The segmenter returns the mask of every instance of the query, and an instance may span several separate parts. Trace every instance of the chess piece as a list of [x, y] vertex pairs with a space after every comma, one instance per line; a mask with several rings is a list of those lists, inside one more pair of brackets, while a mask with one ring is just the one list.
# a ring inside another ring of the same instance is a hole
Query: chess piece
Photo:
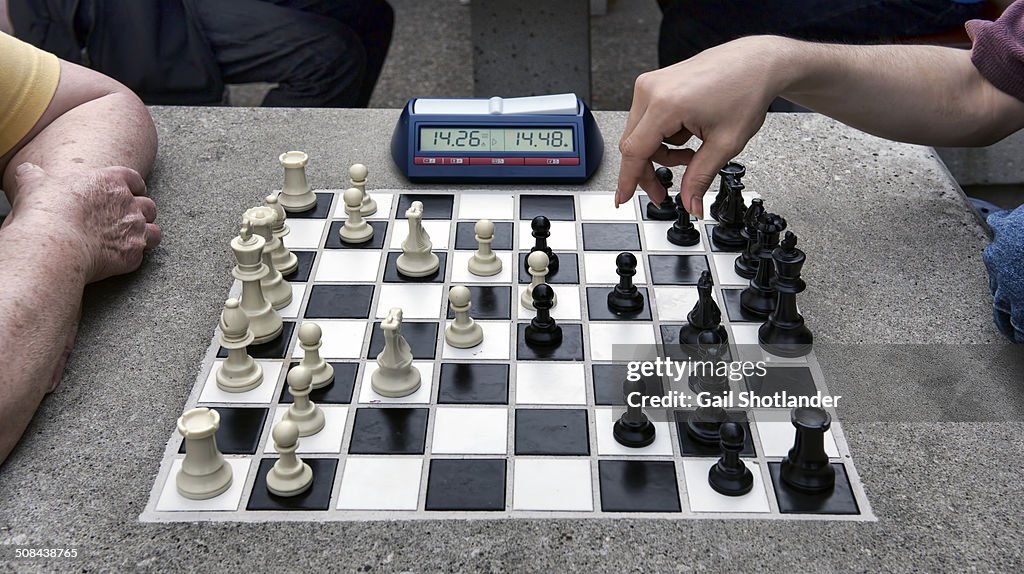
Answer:
[[361, 195], [360, 206], [360, 213], [363, 217], [367, 217], [376, 213], [377, 209], [377, 205], [375, 201], [366, 190], [368, 170], [365, 165], [357, 163], [352, 165], [349, 169], [350, 184], [354, 188], [358, 189]]
[[319, 350], [322, 345], [322, 329], [314, 322], [304, 322], [299, 329], [298, 336], [300, 348], [305, 352], [300, 364], [311, 372], [311, 389], [316, 390], [330, 385], [334, 379], [334, 367], [320, 356]]
[[797, 236], [788, 230], [779, 246], [773, 250], [772, 255], [776, 273], [774, 284], [778, 293], [776, 306], [769, 316], [768, 321], [759, 328], [758, 337], [760, 346], [773, 355], [790, 358], [804, 356], [812, 351], [813, 335], [806, 326], [803, 317], [798, 311], [796, 303], [796, 296], [806, 289], [806, 283], [799, 277], [806, 258], [804, 252], [797, 248]]
[[372, 226], [366, 222], [361, 213], [362, 195], [358, 189], [353, 187], [346, 190], [343, 194], [343, 200], [347, 217], [346, 221], [339, 230], [339, 235], [342, 241], [351, 244], [361, 244], [370, 241], [375, 233]]
[[377, 356], [378, 369], [371, 374], [371, 385], [374, 392], [385, 397], [402, 397], [410, 395], [418, 390], [421, 384], [421, 376], [419, 371], [412, 365], [413, 357], [410, 347], [400, 331], [403, 318], [402, 309], [393, 307], [381, 324], [385, 339], [384, 349]]
[[284, 184], [278, 198], [279, 204], [289, 213], [298, 213], [310, 210], [316, 206], [317, 198], [306, 178], [305, 169], [308, 163], [308, 155], [300, 151], [289, 151], [279, 155], [279, 161], [285, 172]]
[[[530, 283], [521, 295], [520, 301], [523, 307], [530, 310], [534, 310], [533, 296], [532, 298], [533, 290], [539, 285], [545, 283], [549, 270], [549, 262], [546, 254], [542, 251], [536, 251], [529, 254], [527, 258], [528, 270], [532, 278]], [[557, 297], [552, 289], [551, 309], [557, 304]]]
[[265, 242], [262, 252], [262, 261], [268, 272], [260, 281], [261, 289], [265, 298], [275, 310], [282, 310], [292, 302], [293, 294], [290, 284], [284, 280], [281, 273], [274, 265], [269, 247], [274, 239], [272, 229], [277, 216], [273, 209], [265, 206], [249, 208], [244, 212], [243, 220], [248, 222], [253, 233], [263, 238]]
[[274, 495], [285, 497], [291, 497], [299, 495], [309, 489], [313, 481], [312, 469], [296, 453], [300, 434], [297, 426], [289, 420], [281, 420], [272, 428], [272, 436], [275, 448], [280, 456], [268, 472], [266, 479], [267, 490]]
[[264, 206], [271, 208], [276, 214], [272, 228], [272, 233], [274, 240], [265, 246], [265, 250], [270, 251], [273, 264], [281, 274], [285, 276], [294, 272], [298, 266], [298, 259], [296, 255], [289, 251], [284, 242], [284, 237], [290, 234], [290, 229], [286, 223], [286, 212], [279, 203], [276, 195], [268, 195], [264, 201]]
[[550, 310], [553, 306], [554, 292], [548, 284], [542, 283], [533, 288], [532, 295], [532, 301], [537, 313], [525, 330], [525, 341], [528, 345], [536, 347], [556, 347], [562, 343], [562, 332], [561, 328], [550, 315]]
[[720, 445], [722, 452], [721, 458], [709, 470], [708, 478], [709, 484], [716, 492], [726, 496], [741, 496], [751, 491], [753, 483], [753, 475], [740, 458], [740, 453], [743, 449], [745, 438], [744, 428], [740, 424], [733, 422], [727, 422], [722, 425], [720, 432]]
[[396, 265], [399, 273], [408, 277], [427, 277], [437, 272], [439, 268], [439, 257], [432, 252], [432, 244], [429, 236], [422, 226], [423, 204], [419, 201], [414, 201], [406, 212], [406, 217], [408, 221], [409, 234], [402, 244], [403, 253], [397, 258]]
[[478, 248], [469, 259], [468, 270], [474, 275], [482, 277], [494, 276], [502, 271], [502, 263], [491, 247], [494, 238], [495, 228], [494, 223], [486, 219], [481, 219], [474, 225], [475, 237], [478, 244]]
[[774, 286], [774, 261], [772, 257], [772, 253], [779, 243], [779, 236], [786, 226], [785, 220], [777, 215], [765, 213], [758, 222], [758, 240], [757, 251], [759, 260], [757, 272], [747, 288], [743, 290], [740, 297], [742, 310], [748, 315], [762, 319], [767, 319], [769, 315], [774, 309], [777, 302], [777, 292]]
[[452, 322], [445, 330], [445, 340], [451, 346], [457, 348], [470, 348], [479, 345], [483, 340], [483, 332], [481, 326], [470, 317], [471, 299], [471, 292], [466, 286], [458, 285], [451, 288], [449, 292], [449, 300], [455, 316]]
[[[708, 397], [721, 397], [729, 391], [728, 375], [717, 368], [721, 363], [727, 350], [727, 343], [719, 340], [718, 334], [711, 330], [701, 331], [692, 365], [694, 370], [690, 373], [688, 386], [695, 394], [706, 393]], [[728, 421], [728, 414], [722, 406], [710, 404], [702, 404], [688, 414], [686, 431], [692, 440], [708, 447], [719, 446], [721, 425]]]
[[676, 220], [666, 233], [667, 240], [674, 245], [683, 246], [692, 246], [700, 243], [700, 233], [690, 220], [690, 215], [683, 205], [683, 201], [682, 192], [676, 195], [674, 202], [674, 208], [676, 211]]
[[325, 417], [322, 411], [309, 397], [311, 389], [312, 377], [310, 370], [300, 364], [292, 368], [288, 373], [286, 379], [289, 392], [293, 397], [293, 401], [286, 411], [282, 420], [290, 421], [296, 425], [300, 436], [311, 436], [323, 429], [325, 425]]
[[218, 496], [227, 490], [232, 483], [233, 471], [217, 447], [215, 435], [220, 423], [220, 416], [217, 411], [204, 407], [187, 410], [177, 421], [177, 430], [185, 440], [185, 456], [175, 480], [178, 493], [186, 498], [194, 500], [205, 500]]
[[263, 371], [261, 365], [248, 354], [247, 347], [253, 340], [248, 317], [240, 307], [238, 299], [230, 298], [226, 302], [220, 318], [220, 345], [228, 351], [228, 356], [218, 369], [215, 376], [217, 387], [226, 392], [239, 393], [251, 390], [259, 386], [263, 379]]
[[637, 259], [631, 252], [621, 252], [616, 259], [616, 272], [619, 277], [619, 283], [608, 293], [607, 302], [609, 310], [619, 315], [634, 315], [643, 311], [644, 305], [643, 295], [633, 283], [632, 278], [636, 273]]
[[744, 249], [747, 245], [747, 241], [742, 234], [744, 227], [744, 218], [747, 208], [742, 193], [744, 185], [732, 176], [725, 176], [725, 183], [727, 194], [718, 211], [718, 224], [713, 227], [711, 237], [714, 244], [722, 249], [735, 250]]
[[728, 193], [727, 178], [731, 177], [739, 182], [745, 174], [745, 166], [735, 161], [730, 161], [719, 170], [720, 184], [718, 194], [709, 209], [710, 214], [713, 219], [718, 220], [719, 216], [719, 211], [726, 198]]
[[530, 249], [530, 253], [538, 251], [543, 251], [548, 258], [548, 272], [553, 275], [557, 272], [559, 265], [557, 254], [554, 253], [548, 245], [547, 241], [550, 236], [550, 230], [551, 224], [547, 217], [543, 216], [535, 216], [531, 222], [531, 233], [535, 240], [535, 245]]
[[232, 275], [242, 282], [240, 305], [250, 320], [249, 327], [254, 337], [253, 344], [261, 344], [269, 342], [281, 334], [283, 327], [281, 316], [263, 296], [261, 281], [270, 271], [263, 262], [262, 253], [266, 242], [261, 236], [253, 234], [248, 223], [243, 223], [239, 235], [230, 242], [238, 264], [232, 269]]
[[645, 383], [641, 380], [631, 381], [627, 379], [623, 384], [623, 392], [626, 403], [626, 409], [622, 416], [616, 421], [613, 427], [613, 436], [616, 441], [624, 446], [631, 448], [639, 448], [647, 446], [654, 442], [656, 434], [656, 428], [644, 412], [639, 402], [645, 393]]
[[758, 220], [765, 211], [762, 198], [755, 198], [751, 200], [751, 204], [744, 215], [744, 228], [741, 233], [747, 244], [744, 250], [736, 259], [734, 265], [735, 272], [740, 276], [749, 280], [755, 276], [759, 262], [757, 250], [757, 228]]
[[698, 300], [687, 317], [687, 324], [680, 328], [679, 340], [682, 345], [695, 346], [699, 344], [701, 334], [706, 331], [711, 332], [714, 340], [720, 343], [728, 342], [728, 334], [722, 323], [722, 314], [720, 308], [713, 298], [712, 293], [714, 282], [710, 271], [704, 270], [697, 282]]
[[796, 429], [795, 442], [786, 459], [781, 462], [780, 477], [787, 486], [809, 493], [827, 493], [834, 489], [836, 472], [829, 459], [824, 447], [824, 434], [830, 428], [831, 418], [827, 411], [816, 407], [799, 407], [791, 410], [791, 421]]
[[659, 204], [651, 201], [646, 205], [646, 214], [649, 220], [670, 221], [677, 219], [676, 205], [673, 200], [670, 192], [673, 185], [673, 175], [671, 169], [667, 167], [658, 167], [655, 172], [656, 177], [666, 191], [666, 196]]

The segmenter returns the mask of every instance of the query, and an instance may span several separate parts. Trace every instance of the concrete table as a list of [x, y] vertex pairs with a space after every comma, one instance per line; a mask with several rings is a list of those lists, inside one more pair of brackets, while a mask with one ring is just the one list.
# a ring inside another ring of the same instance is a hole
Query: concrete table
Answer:
[[[397, 110], [310, 110], [155, 108], [161, 148], [150, 184], [166, 239], [137, 273], [90, 287], [77, 346], [60, 389], [45, 401], [18, 447], [0, 471], [0, 561], [14, 556], [10, 545], [78, 548], [77, 562], [17, 560], [15, 569], [196, 570], [222, 560], [228, 570], [265, 570], [274, 565], [349, 571], [534, 570], [557, 572], [581, 569], [671, 571], [709, 568], [731, 570], [1020, 570], [1024, 556], [1020, 478], [1024, 439], [1021, 352], [1002, 346], [990, 318], [990, 299], [980, 253], [987, 240], [957, 187], [931, 149], [883, 142], [812, 114], [774, 115], [740, 158], [748, 166], [747, 188], [763, 193], [770, 208], [786, 216], [808, 254], [802, 309], [820, 342], [818, 353], [832, 392], [846, 397], [839, 415], [878, 522], [546, 520], [359, 523], [144, 524], [137, 521], [150, 493], [167, 440], [193, 383], [223, 303], [231, 261], [227, 243], [237, 228], [239, 214], [281, 180], [276, 155], [285, 149], [303, 149], [313, 158], [308, 176], [314, 186], [338, 185], [350, 163], [363, 162], [371, 168], [371, 187], [410, 188], [392, 165], [387, 146]], [[603, 167], [584, 188], [611, 190], [617, 175], [617, 142], [626, 114], [600, 112], [598, 119], [608, 144]]]

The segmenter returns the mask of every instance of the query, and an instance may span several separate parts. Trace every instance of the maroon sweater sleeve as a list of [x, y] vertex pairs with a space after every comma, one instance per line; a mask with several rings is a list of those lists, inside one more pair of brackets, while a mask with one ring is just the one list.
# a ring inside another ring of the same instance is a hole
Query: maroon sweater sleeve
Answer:
[[996, 87], [1006, 93], [1024, 101], [1024, 0], [1015, 0], [996, 21], [970, 20], [966, 25], [969, 34], [973, 40], [972, 61], [983, 76]]

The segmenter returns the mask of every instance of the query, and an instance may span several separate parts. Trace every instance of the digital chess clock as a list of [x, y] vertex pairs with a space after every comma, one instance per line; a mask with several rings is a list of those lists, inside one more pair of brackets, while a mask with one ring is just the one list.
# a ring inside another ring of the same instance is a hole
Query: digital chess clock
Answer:
[[393, 161], [410, 181], [425, 182], [509, 183], [514, 182], [582, 183], [593, 174], [602, 159], [604, 144], [590, 109], [574, 93], [513, 98], [465, 99], [412, 98], [406, 105], [392, 135], [391, 148]]

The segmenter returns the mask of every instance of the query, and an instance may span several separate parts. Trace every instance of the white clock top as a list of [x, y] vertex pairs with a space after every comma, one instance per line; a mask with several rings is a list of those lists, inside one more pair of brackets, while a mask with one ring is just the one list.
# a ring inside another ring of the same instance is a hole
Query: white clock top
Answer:
[[542, 115], [576, 115], [578, 110], [578, 99], [574, 93], [508, 98], [495, 97], [488, 99], [417, 99], [413, 107], [413, 113], [420, 115], [525, 115], [529, 114]]

